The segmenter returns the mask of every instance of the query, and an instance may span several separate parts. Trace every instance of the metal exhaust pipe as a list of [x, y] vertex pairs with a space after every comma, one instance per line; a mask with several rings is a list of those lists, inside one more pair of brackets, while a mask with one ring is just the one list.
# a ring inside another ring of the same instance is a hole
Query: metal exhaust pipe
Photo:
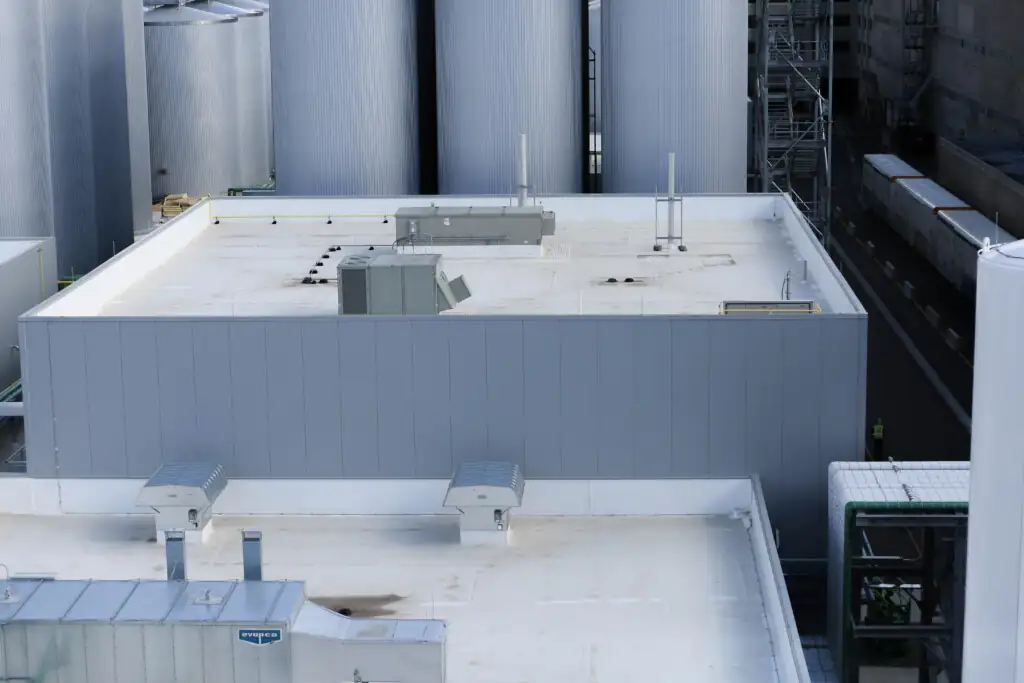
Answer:
[[522, 207], [526, 205], [528, 198], [528, 142], [526, 133], [522, 133], [520, 137], [519, 163], [520, 161], [519, 174], [518, 201], [518, 206]]
[[243, 579], [246, 581], [262, 581], [262, 532], [254, 530], [242, 530]]
[[185, 545], [185, 530], [167, 530], [165, 534], [166, 542], [165, 549], [167, 581], [187, 581], [186, 551]]

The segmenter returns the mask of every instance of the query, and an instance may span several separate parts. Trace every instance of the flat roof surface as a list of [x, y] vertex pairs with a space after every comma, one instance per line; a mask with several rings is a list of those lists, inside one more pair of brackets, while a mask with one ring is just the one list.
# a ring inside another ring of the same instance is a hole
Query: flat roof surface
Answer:
[[[676, 230], [682, 225], [685, 253], [670, 245], [655, 253], [657, 205], [661, 234], [667, 234], [667, 208], [650, 197], [593, 196], [545, 198], [543, 207], [556, 213], [556, 234], [544, 237], [542, 246], [476, 246], [416, 247], [415, 252], [439, 253], [448, 279], [464, 276], [473, 295], [443, 315], [653, 315], [718, 314], [723, 301], [814, 300], [824, 312], [863, 312], [789, 199], [779, 195], [685, 197], [677, 209]], [[246, 197], [209, 200], [161, 227], [34, 314], [39, 316], [194, 317], [328, 316], [338, 314], [337, 261], [348, 252], [374, 246], [391, 248], [395, 240], [395, 220], [382, 221], [400, 207], [428, 207], [432, 198], [328, 199]], [[441, 206], [503, 206], [508, 199], [493, 198], [433, 198]], [[311, 271], [326, 283], [302, 284]]]
[[[517, 683], [527, 680], [594, 681], [604, 683], [627, 680], [664, 681], [692, 680], [704, 683], [779, 683], [765, 598], [758, 576], [752, 537], [741, 521], [724, 516], [664, 516], [656, 517], [514, 517], [514, 546], [504, 547], [460, 547], [456, 517], [317, 517], [217, 518], [214, 539], [205, 546], [188, 546], [188, 577], [193, 580], [236, 580], [242, 576], [240, 528], [263, 530], [264, 578], [306, 580], [308, 597], [334, 608], [349, 607], [357, 617], [439, 618], [449, 621], [447, 665], [450, 683]], [[3, 557], [12, 574], [55, 574], [60, 578], [164, 578], [164, 548], [146, 541], [153, 536], [151, 519], [144, 517], [6, 517], [0, 517]]]

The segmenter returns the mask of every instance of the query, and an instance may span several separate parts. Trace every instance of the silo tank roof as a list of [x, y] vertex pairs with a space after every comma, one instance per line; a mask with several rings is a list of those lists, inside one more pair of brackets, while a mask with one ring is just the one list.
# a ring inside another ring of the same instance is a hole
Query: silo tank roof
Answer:
[[219, 4], [228, 5], [235, 8], [255, 11], [262, 13], [269, 11], [269, 3], [262, 0], [225, 0]]
[[153, 9], [145, 13], [144, 22], [146, 26], [180, 26], [213, 24], [237, 22], [239, 17], [211, 13], [183, 6], [166, 6]]

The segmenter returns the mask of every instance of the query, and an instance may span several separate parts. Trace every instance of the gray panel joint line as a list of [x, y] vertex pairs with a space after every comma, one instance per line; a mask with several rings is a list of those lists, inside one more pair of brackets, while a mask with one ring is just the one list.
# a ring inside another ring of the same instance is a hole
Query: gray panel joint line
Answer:
[[884, 304], [881, 299], [854, 265], [845, 252], [836, 242], [832, 241], [830, 245], [840, 257], [844, 264], [854, 276], [915, 361], [957, 419], [970, 434], [972, 426], [971, 417], [956, 399], [935, 370], [919, 350], [906, 332]]

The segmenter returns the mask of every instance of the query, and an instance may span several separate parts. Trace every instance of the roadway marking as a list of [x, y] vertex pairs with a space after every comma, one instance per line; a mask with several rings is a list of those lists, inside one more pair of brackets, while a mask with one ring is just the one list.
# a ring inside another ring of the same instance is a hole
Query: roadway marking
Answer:
[[971, 418], [953, 395], [932, 366], [918, 349], [909, 336], [860, 272], [846, 253], [834, 240], [832, 246], [836, 253], [858, 282], [904, 346], [956, 418], [969, 433], [971, 432]]

